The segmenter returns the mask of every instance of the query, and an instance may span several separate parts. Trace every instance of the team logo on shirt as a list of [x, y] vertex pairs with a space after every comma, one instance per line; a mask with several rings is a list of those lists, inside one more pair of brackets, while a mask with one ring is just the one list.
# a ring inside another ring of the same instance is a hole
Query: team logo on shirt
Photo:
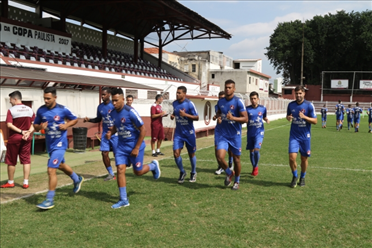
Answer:
[[230, 105], [230, 109], [232, 110], [236, 107], [234, 105]]
[[304, 110], [306, 109], [301, 109], [300, 112], [302, 112], [304, 115], [306, 111]]
[[55, 165], [57, 164], [59, 160], [58, 159], [54, 159], [53, 162], [54, 166]]
[[137, 168], [141, 166], [141, 162], [137, 162], [135, 166], [137, 167]]
[[125, 123], [126, 119], [123, 117], [122, 119], [121, 117], [121, 122], [124, 123]]
[[261, 148], [262, 143], [260, 141], [259, 145]]
[[60, 116], [56, 115], [55, 117], [54, 115], [54, 120], [57, 121], [61, 120], [60, 119]]
[[262, 114], [262, 112], [258, 112], [258, 116], [261, 116]]
[[109, 115], [111, 113], [111, 109], [109, 109], [108, 111]]

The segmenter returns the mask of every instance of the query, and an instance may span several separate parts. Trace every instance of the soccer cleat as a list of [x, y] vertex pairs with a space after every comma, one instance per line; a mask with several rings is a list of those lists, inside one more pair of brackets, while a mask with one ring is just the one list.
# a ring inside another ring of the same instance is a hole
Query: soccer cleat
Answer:
[[157, 160], [153, 160], [152, 163], [154, 163], [156, 166], [154, 170], [152, 171], [154, 179], [156, 179], [160, 178], [161, 174], [160, 165], [159, 167], [159, 162]]
[[197, 173], [190, 173], [190, 177], [189, 182], [193, 182], [191, 183], [196, 182], [196, 177]]
[[253, 176], [257, 176], [258, 174], [258, 167], [254, 167], [251, 174]]
[[84, 179], [84, 177], [80, 176], [79, 177], [79, 182], [75, 183], [74, 184], [73, 192], [76, 193], [78, 193], [80, 191], [82, 183], [83, 183]]
[[116, 179], [115, 175], [113, 175], [109, 174], [104, 180], [105, 181], [115, 180]]
[[230, 189], [234, 190], [238, 190], [239, 188], [239, 182], [234, 182], [233, 187]]
[[353, 124], [351, 124], [352, 129], [353, 128]]
[[29, 188], [29, 185], [27, 184], [23, 184], [22, 188], [25, 189]]
[[225, 186], [229, 186], [231, 184], [232, 180], [233, 176], [234, 178], [235, 173], [233, 170], [232, 173], [230, 176], [227, 175], [224, 182]]
[[368, 133], [371, 133], [371, 130], [368, 130]]
[[14, 188], [15, 186], [15, 184], [14, 183], [10, 184], [7, 182], [7, 183], [0, 186], [0, 188]]
[[224, 170], [222, 168], [218, 168], [215, 172], [216, 175], [220, 175]]
[[128, 200], [119, 200], [119, 201], [111, 206], [111, 208], [116, 209], [123, 207], [126, 207], [130, 205]]
[[293, 178], [290, 186], [291, 188], [295, 188], [297, 185], [298, 181], [298, 177], [293, 176]]
[[184, 183], [185, 178], [187, 174], [186, 172], [182, 173], [181, 171], [180, 173], [180, 177], [178, 179], [178, 183], [180, 184]]
[[37, 205], [36, 206], [41, 209], [46, 209], [44, 210], [50, 209], [54, 207], [54, 201], [52, 200], [47, 199], [45, 200], [41, 203]]
[[304, 178], [300, 178], [300, 180], [298, 184], [302, 187], [305, 186], [305, 178], [303, 177]]
[[152, 155], [153, 157], [157, 157], [157, 153], [153, 153]]
[[164, 154], [162, 152], [158, 152], [155, 154], [163, 156]]
[[230, 169], [231, 170], [235, 169], [234, 168], [232, 163], [229, 163], [228, 165]]

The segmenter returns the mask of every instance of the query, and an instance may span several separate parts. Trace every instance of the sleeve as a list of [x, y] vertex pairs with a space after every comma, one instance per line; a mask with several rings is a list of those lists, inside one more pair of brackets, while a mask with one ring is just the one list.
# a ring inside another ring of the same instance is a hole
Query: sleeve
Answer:
[[136, 110], [132, 108], [130, 111], [130, 119], [133, 124], [137, 127], [140, 127], [145, 124], [144, 123], [143, 121]]
[[198, 113], [194, 104], [191, 100], [189, 103], [189, 106], [190, 114], [196, 116], [198, 115]]
[[288, 104], [287, 109], [287, 116], [291, 115], [290, 108], [290, 104]]
[[97, 107], [97, 109], [96, 118], [102, 120], [102, 116], [99, 110], [99, 107]]
[[219, 104], [220, 100], [218, 100], [217, 105], [216, 104], [215, 108], [216, 114], [219, 110], [220, 112], [220, 109]]
[[34, 112], [31, 118], [31, 122], [34, 122], [35, 118], [35, 114]]
[[39, 124], [37, 125], [41, 124], [41, 120], [40, 107], [37, 111], [36, 116], [34, 120], [34, 124]]
[[266, 118], [267, 116], [267, 109], [268, 108], [264, 107], [263, 118]]
[[156, 106], [152, 105], [151, 108], [151, 116], [155, 114], [156, 114]]
[[217, 115], [218, 109], [218, 105], [215, 105], [214, 109], [215, 107], [215, 112]]
[[6, 123], [13, 123], [13, 118], [10, 110], [8, 110], [7, 113], [6, 119]]
[[308, 108], [309, 112], [309, 115], [308, 116], [312, 118], [316, 118], [315, 109], [313, 104], [311, 103], [310, 103]]
[[246, 109], [242, 100], [240, 99], [238, 99], [238, 107], [239, 113], [244, 112], [246, 112]]
[[69, 120], [73, 120], [77, 119], [77, 116], [76, 115], [72, 113], [70, 109], [66, 107], [64, 107], [65, 117]]

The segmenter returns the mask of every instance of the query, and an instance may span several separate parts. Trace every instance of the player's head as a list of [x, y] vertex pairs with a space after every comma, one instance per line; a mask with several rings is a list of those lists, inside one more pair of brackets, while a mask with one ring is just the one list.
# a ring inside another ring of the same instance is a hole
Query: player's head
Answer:
[[22, 100], [22, 95], [20, 91], [15, 91], [13, 92], [8, 95], [10, 98], [10, 102], [12, 106], [16, 105], [16, 104], [21, 102]]
[[326, 107], [326, 104], [324, 104], [323, 107]]
[[348, 104], [349, 109], [351, 106], [351, 104]]
[[341, 100], [338, 100], [338, 103], [341, 103]]
[[45, 106], [51, 109], [52, 108], [56, 105], [56, 101], [57, 97], [56, 92], [56, 88], [54, 87], [48, 87], [44, 89], [44, 100]]
[[234, 95], [235, 89], [235, 82], [233, 80], [229, 79], [230, 80], [225, 81], [225, 96], [229, 97], [233, 95]]
[[258, 104], [259, 98], [259, 94], [256, 92], [254, 91], [249, 94], [251, 95], [249, 95], [252, 106], [256, 107]]
[[116, 88], [111, 90], [112, 103], [117, 111], [120, 111], [124, 106], [124, 94], [122, 89], [120, 88]]
[[359, 106], [359, 102], [356, 102], [356, 106]]
[[161, 94], [157, 94], [155, 98], [156, 102], [156, 103], [161, 104], [163, 101], [163, 96]]
[[107, 102], [110, 101], [111, 93], [111, 89], [107, 87], [103, 87], [102, 89], [102, 93], [101, 94], [102, 100], [103, 102]]
[[134, 97], [132, 96], [134, 95], [127, 95], [126, 100], [126, 105], [131, 106], [133, 102]]
[[218, 95], [218, 98], [221, 99], [225, 97], [225, 92], [224, 91], [220, 91]]
[[177, 89], [176, 95], [176, 99], [179, 101], [183, 101], [186, 97], [187, 89], [185, 86], [179, 86]]
[[300, 85], [298, 86], [296, 86], [295, 91], [296, 102], [298, 103], [302, 103], [304, 100], [305, 93], [305, 89], [304, 86]]

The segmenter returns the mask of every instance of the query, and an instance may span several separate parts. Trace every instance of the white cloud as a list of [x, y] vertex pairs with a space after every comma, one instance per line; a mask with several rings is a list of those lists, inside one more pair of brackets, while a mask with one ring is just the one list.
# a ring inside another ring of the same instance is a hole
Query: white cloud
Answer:
[[262, 37], [245, 39], [237, 43], [233, 44], [229, 47], [225, 53], [231, 56], [235, 59], [249, 58], [250, 59], [264, 59], [267, 57], [263, 54], [266, 52], [264, 48], [268, 46], [269, 44], [269, 37], [265, 36]]

